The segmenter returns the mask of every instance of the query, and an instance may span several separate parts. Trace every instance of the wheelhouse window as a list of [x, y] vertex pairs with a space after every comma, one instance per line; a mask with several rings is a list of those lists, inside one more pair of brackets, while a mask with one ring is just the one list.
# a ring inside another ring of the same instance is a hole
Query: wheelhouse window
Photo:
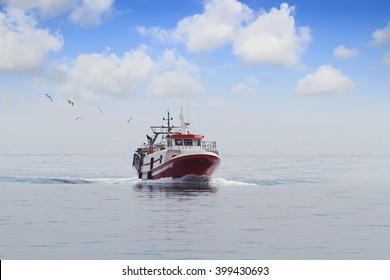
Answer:
[[184, 145], [187, 146], [192, 146], [193, 144], [193, 143], [192, 139], [184, 139]]
[[[174, 145], [177, 146], [184, 146], [188, 147], [197, 146], [201, 146], [201, 141], [196, 139], [172, 139], [172, 141], [174, 141]], [[168, 140], [168, 146], [170, 145], [169, 142], [171, 140]], [[173, 144], [173, 142], [171, 143]]]

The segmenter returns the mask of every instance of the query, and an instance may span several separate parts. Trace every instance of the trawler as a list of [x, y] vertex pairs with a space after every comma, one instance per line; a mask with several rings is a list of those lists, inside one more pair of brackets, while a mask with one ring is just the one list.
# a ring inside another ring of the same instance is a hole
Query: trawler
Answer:
[[204, 136], [199, 134], [194, 134], [189, 132], [189, 122], [184, 121], [183, 112], [180, 116], [181, 122], [181, 127], [176, 127], [171, 124], [172, 118], [168, 109], [167, 116], [162, 119], [168, 124], [160, 126], [151, 126], [152, 136], [147, 135], [147, 142], [137, 149], [133, 157], [133, 166], [137, 173], [139, 178], [145, 180], [155, 180], [163, 178], [183, 178], [186, 180], [209, 180], [221, 162], [215, 141], [204, 141]]

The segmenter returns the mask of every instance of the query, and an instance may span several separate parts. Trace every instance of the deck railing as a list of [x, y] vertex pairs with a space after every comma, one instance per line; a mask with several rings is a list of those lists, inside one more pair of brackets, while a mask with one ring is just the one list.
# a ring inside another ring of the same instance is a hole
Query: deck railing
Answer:
[[214, 141], [200, 141], [199, 145], [175, 145], [173, 142], [172, 145], [168, 145], [167, 142], [163, 142], [155, 145], [153, 146], [153, 150], [149, 150], [149, 154], [151, 151], [155, 152], [160, 151], [165, 149], [178, 150], [199, 150], [212, 151], [216, 151], [217, 149], [216, 142]]
[[216, 149], [216, 142], [214, 141], [201, 141], [201, 145], [202, 149], [204, 149], [208, 151], [215, 151]]

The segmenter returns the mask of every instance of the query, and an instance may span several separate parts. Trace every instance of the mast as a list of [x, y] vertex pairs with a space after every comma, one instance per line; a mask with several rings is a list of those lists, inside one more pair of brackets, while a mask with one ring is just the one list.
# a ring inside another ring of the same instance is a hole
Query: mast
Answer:
[[163, 120], [167, 121], [168, 129], [168, 133], [171, 131], [172, 127], [170, 125], [170, 121], [173, 120], [173, 117], [170, 117], [170, 113], [168, 109], [167, 111], [167, 118], [163, 117]]

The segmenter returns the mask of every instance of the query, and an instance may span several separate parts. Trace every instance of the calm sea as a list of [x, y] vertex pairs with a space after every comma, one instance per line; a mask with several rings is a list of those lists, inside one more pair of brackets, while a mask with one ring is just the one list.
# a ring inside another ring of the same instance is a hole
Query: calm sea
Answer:
[[221, 154], [222, 163], [214, 179], [207, 183], [190, 183], [168, 180], [153, 182], [140, 182], [131, 167], [131, 155], [86, 153], [62, 154], [10, 153], [2, 152], [0, 156], [0, 259], [390, 259], [390, 154], [298, 154], [294, 155], [272, 154], [238, 155]]

